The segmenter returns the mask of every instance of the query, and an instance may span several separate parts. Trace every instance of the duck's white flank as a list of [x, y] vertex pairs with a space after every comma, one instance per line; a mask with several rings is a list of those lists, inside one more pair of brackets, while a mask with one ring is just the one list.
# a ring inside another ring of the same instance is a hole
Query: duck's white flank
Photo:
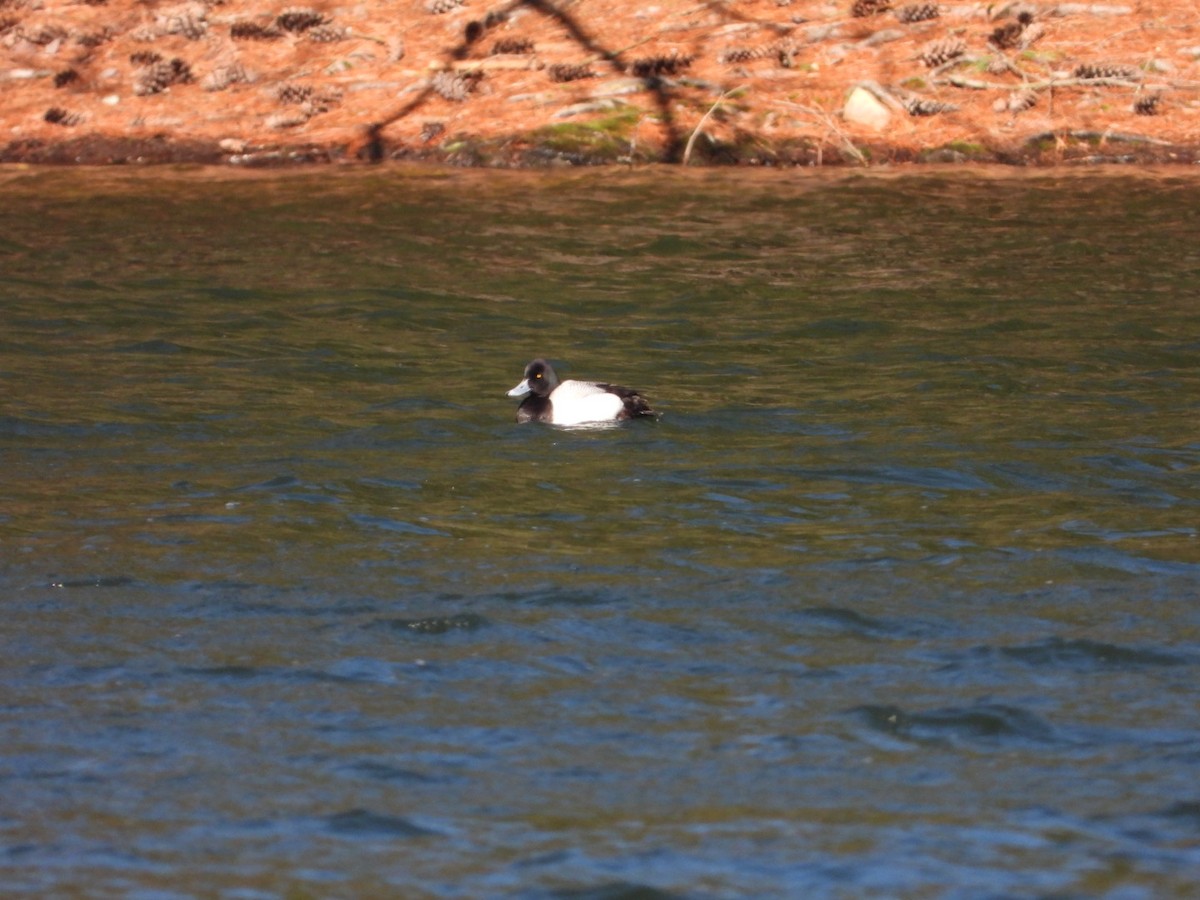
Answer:
[[550, 396], [552, 424], [567, 426], [613, 421], [622, 412], [624, 405], [621, 397], [606, 390], [594, 383], [572, 380], [559, 383]]

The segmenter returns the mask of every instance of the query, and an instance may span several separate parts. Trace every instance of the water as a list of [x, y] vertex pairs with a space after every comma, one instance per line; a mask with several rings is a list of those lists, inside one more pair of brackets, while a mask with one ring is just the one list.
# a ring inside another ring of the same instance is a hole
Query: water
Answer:
[[[805, 173], [470, 173], [382, 169], [261, 175], [11, 169], [0, 174], [0, 599], [0, 891], [14, 896], [548, 898], [1192, 896], [1200, 884], [1200, 431], [1200, 185], [1191, 174], [816, 176]], [[507, 391], [536, 354], [562, 359], [567, 374], [637, 386], [664, 413], [660, 421], [592, 431], [515, 425]]]

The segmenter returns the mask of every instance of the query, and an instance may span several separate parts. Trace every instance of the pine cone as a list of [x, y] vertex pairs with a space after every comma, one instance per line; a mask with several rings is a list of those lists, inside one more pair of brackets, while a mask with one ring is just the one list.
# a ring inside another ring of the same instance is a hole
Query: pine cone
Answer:
[[959, 108], [955, 105], [929, 99], [916, 97], [906, 100], [903, 105], [910, 115], [916, 117], [932, 116], [945, 112], [953, 112]]
[[718, 61], [725, 64], [734, 64], [748, 61], [759, 58], [763, 55], [757, 48], [746, 48], [728, 48], [719, 55]]
[[906, 4], [895, 11], [895, 17], [902, 23], [908, 24], [940, 18], [940, 6], [935, 3]]
[[331, 43], [341, 41], [347, 39], [349, 35], [349, 29], [345, 27], [329, 24], [312, 27], [307, 33], [310, 40], [319, 43]]
[[63, 109], [56, 107], [52, 107], [46, 111], [43, 117], [44, 121], [51, 124], [57, 124], [64, 127], [71, 127], [80, 124], [85, 118], [83, 114], [75, 113], [70, 113]]
[[564, 64], [557, 64], [549, 67], [548, 72], [550, 79], [557, 83], [565, 83], [577, 80], [597, 77], [587, 64], [578, 65]]
[[465, 5], [465, 0], [427, 0], [426, 9], [433, 14], [445, 14]]
[[60, 26], [54, 25], [46, 25], [38, 29], [23, 33], [24, 38], [31, 43], [40, 46], [46, 46], [50, 44], [64, 39], [68, 36], [68, 32]]
[[283, 31], [274, 26], [267, 27], [254, 22], [244, 21], [239, 21], [232, 24], [230, 31], [230, 37], [234, 40], [275, 40], [283, 37]]
[[1026, 27], [1023, 23], [1009, 23], [994, 29], [987, 42], [998, 49], [1012, 49], [1018, 46], [1021, 37]]
[[920, 50], [919, 57], [928, 68], [935, 68], [963, 55], [966, 50], [966, 42], [960, 39], [947, 38], [928, 43]]
[[[106, 26], [98, 31], [81, 33], [76, 35], [75, 42], [80, 46], [90, 49], [97, 47], [109, 41], [115, 36], [115, 32], [110, 28]], [[0, 22], [0, 36], [4, 33], [2, 22]]]
[[851, 15], [854, 17], [869, 17], [886, 11], [891, 8], [891, 0], [855, 0], [851, 8]]
[[172, 83], [186, 84], [194, 82], [194, 77], [189, 64], [185, 61], [179, 58], [173, 58], [170, 62], [172, 73]]
[[672, 76], [690, 67], [695, 57], [689, 56], [682, 56], [674, 52], [668, 55], [641, 58], [634, 60], [631, 66], [631, 71], [634, 76], [642, 78], [652, 77], [665, 75]]
[[799, 49], [794, 41], [787, 39], [769, 44], [751, 48], [744, 47], [738, 48], [728, 48], [719, 55], [718, 61], [724, 64], [734, 64], [762, 59], [775, 58], [784, 68], [790, 68], [793, 60]]
[[276, 98], [280, 103], [287, 104], [299, 104], [309, 99], [313, 94], [314, 89], [311, 86], [292, 83], [285, 83], [277, 87], [275, 91]]
[[1133, 105], [1133, 112], [1138, 115], [1147, 116], [1152, 116], [1160, 114], [1160, 107], [1161, 95], [1157, 94], [1153, 94], [1139, 98]]
[[76, 70], [68, 68], [55, 74], [53, 81], [56, 88], [61, 88], [80, 80], [80, 76]]
[[327, 112], [341, 103], [342, 97], [341, 91], [335, 88], [328, 88], [315, 92], [305, 101], [301, 105], [301, 109], [311, 117]]
[[143, 68], [134, 85], [134, 94], [141, 96], [159, 93], [167, 89], [174, 81], [175, 71], [171, 63], [159, 60]]
[[435, 74], [431, 80], [430, 84], [433, 90], [445, 99], [453, 101], [465, 101], [482, 77], [482, 72], [464, 72], [442, 71]]
[[310, 7], [289, 7], [282, 11], [276, 18], [275, 22], [278, 27], [286, 31], [299, 33], [320, 25], [328, 24], [328, 20], [321, 13]]
[[1115, 63], [1085, 63], [1077, 66], [1073, 73], [1075, 78], [1084, 79], [1106, 79], [1137, 80], [1140, 74], [1139, 70], [1135, 66]]
[[502, 38], [495, 43], [491, 51], [491, 55], [510, 54], [532, 54], [534, 51], [534, 44], [532, 40], [521, 38]]
[[131, 54], [129, 58], [130, 62], [136, 66], [143, 67], [150, 66], [162, 60], [162, 56], [158, 53], [153, 51], [138, 51]]
[[168, 62], [161, 59], [156, 53], [138, 53], [131, 56], [132, 61], [135, 57], [146, 60], [141, 66], [141, 70], [134, 84], [134, 94], [141, 96], [158, 93], [177, 83], [189, 83], [194, 80], [189, 64], [180, 58], [174, 58]]

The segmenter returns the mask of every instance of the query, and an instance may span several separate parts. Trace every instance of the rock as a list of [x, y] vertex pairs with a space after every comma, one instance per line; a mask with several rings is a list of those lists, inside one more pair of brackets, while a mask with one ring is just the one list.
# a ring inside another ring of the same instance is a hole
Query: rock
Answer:
[[887, 107], [869, 91], [862, 87], [855, 87], [851, 92], [843, 108], [843, 118], [848, 122], [864, 125], [876, 131], [880, 131], [886, 128], [891, 118], [891, 114]]
[[928, 153], [924, 158], [926, 162], [935, 163], [947, 163], [960, 164], [968, 161], [968, 157], [961, 152], [950, 148], [938, 148]]
[[1133, 11], [1132, 6], [1094, 3], [1064, 2], [1041, 11], [1041, 17], [1066, 17], [1086, 15], [1099, 16], [1123, 16], [1130, 15]]
[[903, 39], [907, 36], [907, 32], [900, 29], [880, 29], [864, 40], [860, 42], [862, 46], [869, 47], [873, 47]]

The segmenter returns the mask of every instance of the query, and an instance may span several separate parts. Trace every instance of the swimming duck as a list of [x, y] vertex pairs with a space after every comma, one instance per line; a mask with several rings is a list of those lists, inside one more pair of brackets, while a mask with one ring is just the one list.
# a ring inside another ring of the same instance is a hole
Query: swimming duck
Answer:
[[511, 397], [524, 397], [517, 411], [516, 419], [518, 423], [534, 421], [566, 426], [610, 422], [641, 417], [653, 417], [657, 415], [642, 396], [635, 390], [607, 383], [597, 383], [569, 380], [560, 382], [552, 366], [545, 359], [532, 360], [525, 368], [523, 380], [507, 394]]

